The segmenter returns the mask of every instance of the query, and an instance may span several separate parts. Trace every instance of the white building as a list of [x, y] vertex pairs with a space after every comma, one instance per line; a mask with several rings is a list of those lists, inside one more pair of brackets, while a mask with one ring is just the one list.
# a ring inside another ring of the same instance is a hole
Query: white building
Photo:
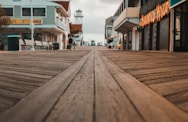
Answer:
[[113, 24], [113, 29], [122, 35], [119, 41], [120, 41], [122, 46], [124, 50], [131, 50], [136, 51], [140, 50], [139, 44], [140, 46], [139, 39], [139, 30], [137, 28], [139, 25], [139, 14], [140, 10], [141, 2], [140, 0], [122, 0], [122, 1], [114, 16], [115, 20]]
[[[68, 35], [70, 32], [69, 22], [70, 12], [70, 1], [68, 0], [6, 0], [6, 3], [4, 0], [0, 0], [0, 3], [5, 10], [7, 14], [11, 18], [10, 25], [5, 27], [4, 28], [0, 30], [0, 34], [5, 37], [10, 34], [15, 34], [20, 36], [24, 40], [29, 40], [33, 41], [34, 39], [35, 41], [44, 42], [41, 44], [51, 44], [54, 42], [59, 43], [59, 49], [65, 49], [65, 48], [67, 44]], [[32, 27], [33, 29], [33, 40], [32, 39]], [[32, 22], [33, 19], [33, 24], [31, 24]]]
[[84, 16], [83, 15], [82, 10], [79, 9], [78, 11], [77, 9], [74, 15], [75, 22], [71, 24], [71, 34], [73, 35], [75, 43], [79, 46], [83, 45], [84, 44], [83, 37], [83, 33], [82, 26], [83, 28], [82, 20]]

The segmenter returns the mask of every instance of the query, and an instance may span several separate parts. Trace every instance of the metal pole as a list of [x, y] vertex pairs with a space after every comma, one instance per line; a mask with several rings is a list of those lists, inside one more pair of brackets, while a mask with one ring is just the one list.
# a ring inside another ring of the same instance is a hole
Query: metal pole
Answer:
[[31, 40], [33, 43], [31, 50], [35, 50], [34, 45], [34, 36], [33, 38], [34, 33], [34, 29], [33, 16], [33, 11], [32, 7], [33, 9], [33, 4], [32, 0], [30, 0], [30, 3], [31, 7], [30, 5], [31, 17]]

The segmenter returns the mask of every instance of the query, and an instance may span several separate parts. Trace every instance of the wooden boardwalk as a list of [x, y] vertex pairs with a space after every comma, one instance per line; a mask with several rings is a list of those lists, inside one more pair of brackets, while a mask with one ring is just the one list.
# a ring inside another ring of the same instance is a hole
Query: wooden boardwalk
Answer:
[[[162, 53], [158, 53], [154, 59], [149, 59], [151, 53], [143, 52], [131, 52], [100, 50], [85, 48], [87, 49], [72, 51], [57, 51], [25, 52], [20, 52], [0, 53], [0, 122], [146, 122], [188, 122], [188, 115], [185, 110], [175, 106], [172, 100], [171, 103], [168, 95], [172, 89], [182, 91], [188, 90], [188, 87], [182, 85], [184, 82], [186, 85], [186, 80], [182, 78], [182, 81], [179, 86], [177, 84], [178, 89], [173, 87], [176, 83], [169, 84], [173, 81], [172, 80], [154, 83], [145, 83], [146, 81], [141, 80], [138, 78], [149, 79], [149, 76], [156, 80], [165, 75], [162, 72], [170, 71], [170, 63], [166, 63], [175, 55], [179, 56], [178, 54]], [[180, 65], [176, 65], [177, 72], [182, 69]], [[188, 54], [183, 54], [180, 62], [183, 63], [184, 57]], [[181, 80], [174, 76], [170, 76], [175, 78], [174, 82]], [[178, 96], [173, 96], [173, 99], [180, 99], [180, 95]], [[144, 59], [148, 59], [150, 62], [143, 62]], [[159, 75], [154, 76], [155, 73], [159, 73]], [[164, 86], [160, 83], [166, 83]], [[154, 63], [156, 61], [159, 63]]]

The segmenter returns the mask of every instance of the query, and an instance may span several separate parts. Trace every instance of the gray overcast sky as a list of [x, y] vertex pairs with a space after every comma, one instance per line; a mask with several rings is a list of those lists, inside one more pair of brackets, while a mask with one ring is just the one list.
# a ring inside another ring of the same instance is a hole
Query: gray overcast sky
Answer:
[[114, 14], [118, 8], [122, 0], [85, 0], [71, 0], [71, 22], [75, 23], [74, 22], [74, 15], [75, 11], [79, 9], [83, 11], [84, 18], [83, 19], [83, 28], [84, 40], [89, 41], [94, 40], [98, 42], [100, 41], [104, 41], [104, 33], [105, 19], [109, 17], [114, 15]]

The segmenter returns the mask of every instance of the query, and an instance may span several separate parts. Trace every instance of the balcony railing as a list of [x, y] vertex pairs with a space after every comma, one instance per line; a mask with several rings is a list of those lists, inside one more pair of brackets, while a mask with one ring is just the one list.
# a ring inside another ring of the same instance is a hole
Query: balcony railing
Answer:
[[129, 7], [125, 9], [124, 10], [117, 18], [114, 22], [113, 25], [113, 27], [117, 27], [123, 20], [133, 18], [138, 18], [139, 16], [140, 7]]
[[55, 22], [56, 26], [64, 30], [66, 30], [66, 25], [61, 19], [57, 18], [56, 18]]

